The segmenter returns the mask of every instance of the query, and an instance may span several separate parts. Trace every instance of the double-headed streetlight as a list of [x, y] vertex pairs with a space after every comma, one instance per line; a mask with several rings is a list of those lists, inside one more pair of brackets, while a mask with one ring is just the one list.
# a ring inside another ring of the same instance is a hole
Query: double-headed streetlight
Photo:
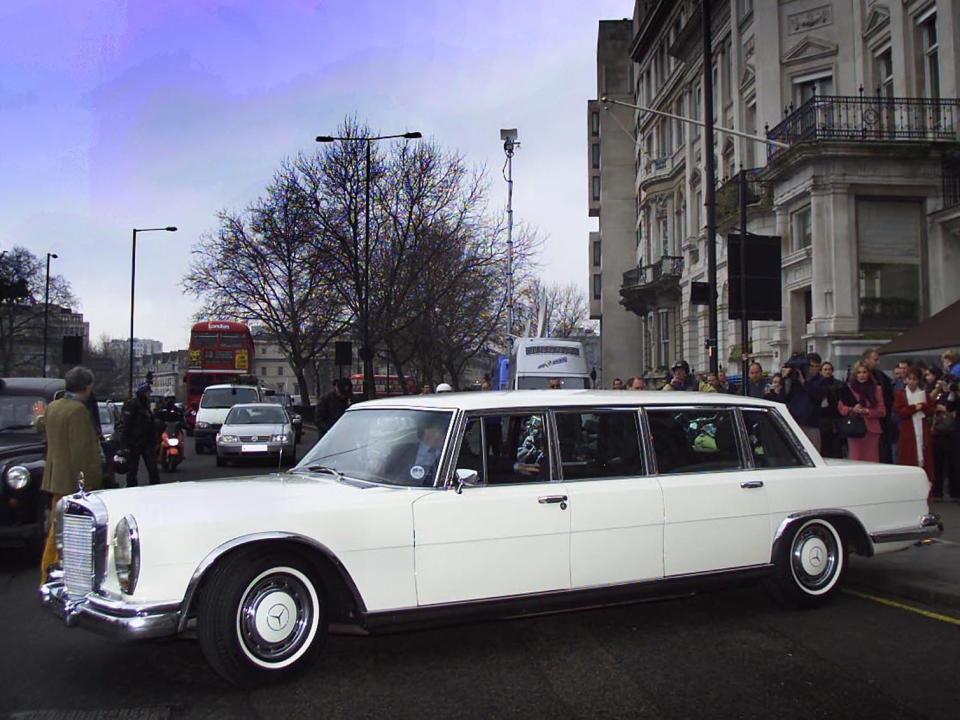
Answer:
[[177, 227], [173, 226], [168, 226], [164, 227], [144, 228], [134, 228], [132, 231], [132, 247], [131, 280], [130, 319], [129, 346], [129, 393], [132, 398], [133, 395], [134, 359], [134, 312], [135, 290], [136, 246], [137, 234], [143, 232], [162, 231], [173, 232], [177, 231]]
[[51, 259], [58, 259], [58, 255], [47, 251], [46, 256], [46, 277], [45, 281], [44, 314], [43, 345], [42, 377], [47, 378], [48, 332], [49, 291], [50, 285], [50, 263]]
[[371, 144], [375, 141], [391, 139], [418, 139], [422, 137], [421, 132], [414, 131], [401, 134], [370, 136], [345, 137], [320, 135], [315, 138], [316, 142], [327, 143], [338, 141], [361, 141], [365, 143], [365, 222], [364, 245], [363, 292], [361, 300], [362, 316], [361, 323], [362, 347], [360, 353], [364, 369], [364, 399], [372, 399], [375, 395], [373, 362], [374, 352], [370, 345], [369, 326], [369, 277], [370, 255], [370, 192]]

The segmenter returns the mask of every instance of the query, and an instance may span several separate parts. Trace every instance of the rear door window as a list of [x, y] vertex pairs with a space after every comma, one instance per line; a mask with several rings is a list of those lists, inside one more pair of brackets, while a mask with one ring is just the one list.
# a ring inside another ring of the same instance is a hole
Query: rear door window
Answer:
[[804, 466], [808, 464], [797, 446], [787, 434], [788, 430], [778, 418], [769, 410], [743, 408], [743, 413], [750, 449], [755, 467], [760, 468], [787, 468]]
[[734, 411], [727, 408], [665, 408], [648, 410], [647, 415], [658, 473], [663, 474], [727, 471], [743, 468], [739, 450]]
[[644, 471], [639, 442], [638, 416], [635, 411], [558, 411], [555, 415], [563, 480], [584, 480], [643, 475]]

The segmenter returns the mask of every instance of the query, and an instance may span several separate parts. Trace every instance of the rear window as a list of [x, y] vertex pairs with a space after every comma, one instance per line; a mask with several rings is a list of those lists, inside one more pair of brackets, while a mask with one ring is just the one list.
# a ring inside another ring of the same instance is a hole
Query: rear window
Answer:
[[258, 407], [235, 407], [231, 409], [226, 418], [225, 424], [230, 425], [241, 425], [246, 424], [250, 425], [263, 424], [282, 424], [287, 422], [287, 417], [285, 412], [278, 406], [260, 406]]
[[252, 387], [235, 387], [231, 388], [209, 388], [204, 391], [201, 401], [200, 407], [206, 409], [218, 409], [230, 408], [239, 403], [245, 403], [258, 402], [259, 398], [257, 389]]

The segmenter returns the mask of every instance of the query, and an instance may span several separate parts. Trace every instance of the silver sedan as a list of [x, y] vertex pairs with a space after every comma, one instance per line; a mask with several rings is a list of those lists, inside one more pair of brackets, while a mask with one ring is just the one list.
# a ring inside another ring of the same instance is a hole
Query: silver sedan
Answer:
[[295, 434], [290, 417], [283, 407], [275, 404], [263, 403], [236, 404], [229, 412], [216, 438], [217, 465], [222, 466], [233, 460], [252, 458], [272, 458], [280, 464], [291, 464], [295, 458]]

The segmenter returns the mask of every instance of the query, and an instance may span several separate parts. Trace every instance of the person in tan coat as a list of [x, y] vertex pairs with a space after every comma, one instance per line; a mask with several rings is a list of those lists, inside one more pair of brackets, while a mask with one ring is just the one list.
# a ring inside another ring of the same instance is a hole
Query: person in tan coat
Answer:
[[[85, 490], [96, 490], [102, 488], [102, 453], [95, 429], [85, 402], [92, 392], [94, 377], [91, 371], [82, 367], [75, 367], [65, 374], [66, 395], [62, 398], [54, 401], [46, 409], [42, 422], [47, 439], [47, 450], [42, 485], [42, 490], [51, 495], [51, 517], [58, 501], [64, 496], [75, 493], [79, 488], [78, 479], [82, 471]], [[46, 582], [48, 569], [59, 562], [54, 523], [51, 522], [41, 562], [41, 583]]]

